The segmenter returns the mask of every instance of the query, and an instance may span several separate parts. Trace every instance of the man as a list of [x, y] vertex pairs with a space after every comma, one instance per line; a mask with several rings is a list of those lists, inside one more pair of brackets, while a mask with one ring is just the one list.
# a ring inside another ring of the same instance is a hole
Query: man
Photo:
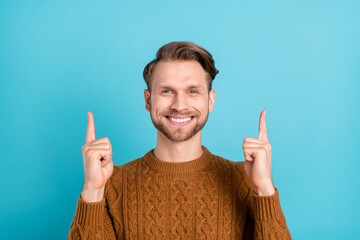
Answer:
[[88, 125], [85, 144], [82, 148], [85, 180], [82, 192], [78, 199], [75, 215], [70, 228], [68, 239], [256, 239], [291, 239], [280, 204], [278, 191], [273, 185], [271, 171], [271, 147], [268, 141], [264, 110], [260, 115], [259, 134], [258, 139], [246, 137], [242, 145], [246, 162], [234, 162], [212, 154], [206, 147], [201, 145], [201, 131], [214, 107], [215, 91], [211, 89], [213, 80], [218, 72], [211, 54], [201, 47], [191, 42], [171, 42], [158, 49], [156, 58], [145, 67], [143, 75], [148, 88], [144, 91], [145, 107], [150, 113], [151, 119], [157, 130], [157, 143], [155, 148], [142, 157], [119, 166], [113, 166], [111, 145], [108, 138], [95, 139], [94, 116], [88, 111]]

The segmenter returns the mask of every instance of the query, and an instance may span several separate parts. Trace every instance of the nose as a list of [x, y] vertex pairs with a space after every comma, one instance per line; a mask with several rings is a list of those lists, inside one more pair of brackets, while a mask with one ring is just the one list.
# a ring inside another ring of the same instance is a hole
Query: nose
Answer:
[[180, 93], [181, 94], [177, 93], [179, 94], [174, 95], [172, 103], [170, 107], [173, 110], [177, 110], [175, 111], [181, 112], [188, 109], [188, 105], [187, 101], [186, 96]]

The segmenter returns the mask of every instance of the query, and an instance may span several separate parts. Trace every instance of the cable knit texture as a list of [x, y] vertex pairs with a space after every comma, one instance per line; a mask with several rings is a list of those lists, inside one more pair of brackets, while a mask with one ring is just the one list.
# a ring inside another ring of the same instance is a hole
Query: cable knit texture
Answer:
[[281, 207], [277, 187], [273, 196], [258, 196], [253, 192], [251, 182], [244, 170], [244, 162], [234, 162], [212, 154], [203, 146], [203, 156], [191, 161], [178, 163], [163, 162], [154, 156], [153, 149], [140, 158], [119, 166], [114, 166], [114, 172], [105, 185], [105, 197], [99, 202], [87, 203], [79, 195], [74, 218], [71, 224], [68, 239], [93, 239], [98, 240], [129, 239], [133, 240], [138, 239], [212, 239], [279, 240], [292, 239]]

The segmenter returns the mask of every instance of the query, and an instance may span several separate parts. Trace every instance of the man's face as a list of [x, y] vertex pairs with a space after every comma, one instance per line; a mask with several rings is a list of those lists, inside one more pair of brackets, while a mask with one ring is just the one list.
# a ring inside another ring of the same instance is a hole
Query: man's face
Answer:
[[191, 138], [196, 134], [201, 134], [200, 131], [204, 126], [208, 118], [208, 114], [212, 111], [215, 99], [215, 90], [208, 92], [207, 81], [207, 73], [197, 61], [161, 61], [156, 65], [151, 82], [151, 95], [148, 90], [144, 90], [144, 94], [146, 105], [146, 110], [150, 111], [151, 118], [154, 125], [158, 130], [170, 140], [175, 141], [185, 141]]

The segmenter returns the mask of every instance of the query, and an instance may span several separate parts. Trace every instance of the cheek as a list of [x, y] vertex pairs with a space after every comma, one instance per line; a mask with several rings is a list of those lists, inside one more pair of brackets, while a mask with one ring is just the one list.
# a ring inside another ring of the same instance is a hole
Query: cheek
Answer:
[[159, 99], [155, 98], [153, 98], [151, 102], [151, 112], [156, 116], [163, 112], [167, 110], [167, 106], [165, 101], [160, 101]]
[[202, 115], [206, 115], [207, 111], [208, 113], [209, 107], [209, 102], [206, 100], [203, 99], [199, 100], [199, 98], [196, 102], [194, 101], [192, 106], [195, 110], [199, 111]]

